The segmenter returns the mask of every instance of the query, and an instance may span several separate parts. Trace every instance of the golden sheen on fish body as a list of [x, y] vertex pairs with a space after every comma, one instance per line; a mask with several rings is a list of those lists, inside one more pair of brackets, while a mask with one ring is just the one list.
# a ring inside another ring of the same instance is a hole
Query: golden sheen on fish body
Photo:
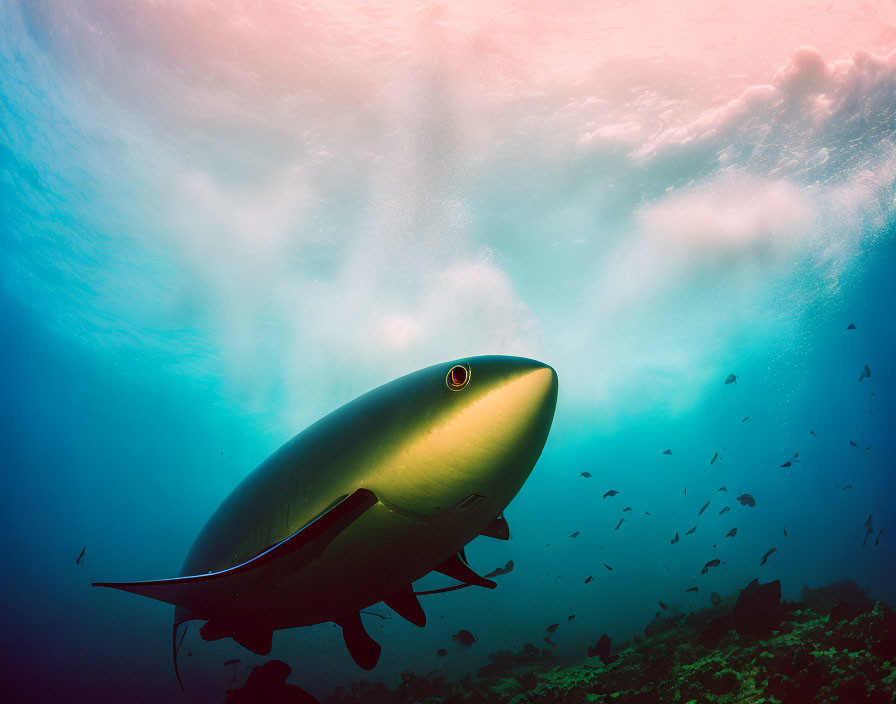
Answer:
[[[557, 374], [550, 366], [527, 358], [482, 355], [432, 366], [392, 381], [339, 408], [294, 437], [245, 478], [219, 506], [193, 543], [178, 577], [152, 581], [95, 584], [150, 597], [176, 606], [172, 640], [175, 644], [178, 626], [193, 619], [207, 621], [199, 631], [206, 641], [230, 637], [257, 654], [269, 653], [274, 630], [332, 621], [341, 626], [348, 651], [359, 666], [370, 670], [379, 660], [380, 646], [364, 631], [359, 611], [381, 601], [416, 625], [423, 626], [426, 618], [416, 596], [474, 585], [495, 588], [495, 583], [476, 574], [467, 563], [462, 548], [480, 534], [506, 540], [510, 532], [502, 513], [531, 472], [542, 451], [552, 423], [558, 392]], [[412, 584], [434, 570], [456, 579], [458, 584], [428, 592], [414, 592]]]

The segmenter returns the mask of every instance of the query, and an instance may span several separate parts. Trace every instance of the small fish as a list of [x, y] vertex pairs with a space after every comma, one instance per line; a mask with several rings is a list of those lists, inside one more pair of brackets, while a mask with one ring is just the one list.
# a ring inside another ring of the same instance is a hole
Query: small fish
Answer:
[[867, 527], [872, 525], [872, 518], [873, 514], [869, 514], [868, 518], [866, 520], [863, 525]]
[[438, 655], [436, 656], [442, 657], [447, 656], [448, 652], [447, 649], [442, 648], [442, 649], [437, 650], [436, 654]]
[[812, 429], [809, 434], [814, 437], [817, 436], [817, 433]]
[[847, 327], [846, 329], [849, 330], [855, 330], [856, 328], [855, 324], [854, 323], [850, 323]]
[[486, 578], [501, 576], [508, 573], [512, 571], [514, 567], [514, 562], [511, 560], [506, 563], [504, 567], [500, 567], [483, 576]]
[[795, 452], [793, 456], [794, 458], [798, 458], [799, 456], [799, 452]]
[[718, 458], [718, 452], [715, 452], [715, 453], [710, 463], [712, 465]]
[[879, 542], [881, 536], [884, 530], [883, 526], [879, 532], [875, 540], [875, 541], [874, 545], [877, 546]]
[[659, 606], [664, 610], [668, 610], [668, 606], [664, 603], [662, 601], [658, 601]]
[[571, 621], [575, 618], [575, 614], [571, 614], [573, 615], [568, 616], [568, 622]]
[[451, 638], [461, 645], [469, 648], [473, 643], [478, 642], [476, 638], [469, 630], [463, 629], [457, 633], [452, 635]]
[[588, 472], [587, 471], [581, 473], [580, 476], [586, 478], [590, 478], [593, 476]]
[[710, 596], [710, 600], [713, 605], [717, 606], [721, 604], [722, 598], [720, 594], [716, 592], [712, 592]]
[[747, 505], [751, 507], [755, 507], [756, 503], [754, 498], [748, 494], [744, 494], [736, 498], [742, 505]]
[[687, 491], [687, 490], [686, 486], [683, 491], [683, 494], [686, 495]]
[[610, 571], [614, 570], [613, 569], [613, 568], [605, 563], [602, 563], [605, 568]]
[[581, 533], [578, 531], [573, 532], [575, 533], [570, 534], [569, 538], [575, 538]]
[[787, 537], [787, 533], [786, 529], [787, 528], [783, 529], [783, 533], [784, 537]]
[[750, 418], [750, 416], [747, 416], [743, 418], [741, 422], [743, 423], [747, 422]]
[[693, 528], [688, 531], [687, 531], [685, 535], [690, 535], [696, 532], [697, 527], [695, 525]]
[[667, 449], [662, 452], [663, 455], [671, 455], [672, 453], [671, 449]]
[[861, 373], [859, 378], [859, 382], [860, 382], [865, 378], [869, 378], [871, 377], [871, 373], [868, 365], [866, 364], [863, 369]]
[[760, 562], [760, 566], [764, 565], [769, 557], [778, 550], [776, 548], [772, 548], [772, 549], [765, 553]]
[[615, 490], [611, 489], [603, 495], [604, 500], [608, 497], [612, 497], [618, 494], [619, 492]]
[[790, 461], [787, 461], [781, 465], [780, 464], [780, 468], [787, 468], [792, 466]]
[[730, 530], [726, 535], [726, 537], [735, 537], [737, 534], [737, 528], [735, 527]]
[[703, 506], [698, 513], [698, 516], [702, 515], [705, 510], [707, 509], [711, 502], [707, 501]]
[[553, 647], [556, 647], [556, 644], [552, 641], [551, 641], [549, 637], [543, 637], [543, 641]]
[[630, 506], [623, 509], [623, 512], [628, 512], [632, 511], [632, 506], [631, 508]]
[[624, 518], [620, 518], [620, 519], [615, 528], [617, 531], [625, 520]]
[[854, 485], [848, 484], [842, 488], [842, 491], [844, 491], [848, 489], [852, 489]]
[[720, 516], [731, 509], [727, 506], [725, 506], [719, 513]]
[[869, 526], [864, 537], [862, 545], [864, 547], [866, 544], [868, 538], [873, 532], [873, 527]]
[[559, 627], [559, 623], [555, 623], [548, 626], [545, 630], [549, 633], [554, 633], [557, 629]]
[[593, 581], [593, 576], [591, 576], [589, 575], [584, 581], [585, 584], [587, 584]]
[[850, 446], [855, 447], [857, 446], [857, 443], [855, 441], [849, 440], [849, 442]]
[[83, 560], [86, 550], [86, 546], [84, 546], [77, 559], [76, 560], [76, 564], [83, 564]]
[[227, 666], [239, 663], [242, 660], [238, 659], [233, 659], [226, 661], [223, 666]]
[[718, 566], [722, 563], [721, 562], [719, 558], [713, 558], [715, 559], [709, 561], [705, 563], [704, 567], [713, 567]]
[[674, 537], [672, 538], [670, 542], [672, 544], [676, 544], [679, 540], [679, 536], [678, 532], [676, 532]]
[[736, 385], [737, 376], [733, 374], [729, 374], [724, 383], [726, 385], [733, 383], [735, 383]]
[[717, 490], [718, 492], [722, 492], [722, 491], [726, 492], [728, 491], [726, 487], [724, 485]]
[[587, 652], [589, 657], [598, 657], [603, 664], [607, 665], [615, 661], [616, 657], [610, 655], [611, 638], [605, 633], [600, 638], [594, 647], [589, 647]]
[[686, 593], [691, 592], [698, 592], [698, 587], [694, 586], [685, 590]]

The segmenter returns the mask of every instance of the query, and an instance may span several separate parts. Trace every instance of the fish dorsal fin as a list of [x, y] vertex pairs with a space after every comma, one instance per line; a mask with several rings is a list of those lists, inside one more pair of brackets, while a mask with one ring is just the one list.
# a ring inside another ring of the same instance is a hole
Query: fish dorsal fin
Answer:
[[426, 616], [411, 586], [409, 584], [407, 587], [384, 599], [384, 603], [402, 617], [416, 626], [423, 627], [426, 623]]
[[365, 630], [360, 617], [360, 613], [355, 613], [349, 616], [333, 621], [343, 629], [343, 638], [350, 655], [359, 667], [365, 670], [371, 670], [377, 665], [381, 652], [381, 647]]
[[486, 528], [482, 531], [481, 535], [502, 540], [509, 540], [510, 536], [509, 526], [503, 515], [500, 515], [493, 520], [492, 520]]
[[497, 586], [496, 582], [484, 578], [473, 571], [461, 558], [457, 553], [434, 569], [436, 571], [466, 584], [493, 589]]
[[247, 561], [226, 569], [210, 573], [150, 581], [119, 583], [96, 583], [92, 585], [118, 589], [188, 608], [196, 614], [202, 614], [212, 592], [216, 596], [225, 595], [231, 597], [237, 596], [243, 575], [265, 568], [274, 568], [288, 558], [293, 569], [318, 557], [334, 538], [377, 502], [376, 494], [366, 489], [359, 489], [288, 537]]

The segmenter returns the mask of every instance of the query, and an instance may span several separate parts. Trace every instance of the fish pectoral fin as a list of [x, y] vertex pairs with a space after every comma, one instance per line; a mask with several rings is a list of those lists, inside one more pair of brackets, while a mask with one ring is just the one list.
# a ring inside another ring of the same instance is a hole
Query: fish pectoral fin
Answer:
[[377, 665], [381, 652], [381, 647], [365, 630], [360, 617], [360, 613], [356, 613], [333, 621], [342, 628], [344, 641], [350, 655], [357, 665], [365, 670], [371, 670]]
[[509, 526], [503, 515], [500, 515], [493, 520], [492, 520], [486, 528], [482, 531], [481, 535], [502, 540], [509, 540], [510, 536]]
[[309, 562], [321, 554], [331, 541], [378, 501], [375, 493], [366, 489], [358, 489], [350, 495], [288, 537], [243, 563], [216, 572], [158, 580], [120, 583], [93, 583], [93, 586], [108, 587], [137, 594], [165, 602], [186, 607], [199, 614], [204, 612], [203, 606], [213, 592], [219, 595], [233, 592], [228, 586], [241, 582], [240, 576], [265, 567], [274, 567], [288, 557], [292, 558], [289, 563], [295, 568], [297, 561]]
[[416, 626], [423, 627], [426, 623], [426, 616], [410, 584], [407, 587], [384, 599], [384, 603], [399, 615]]
[[474, 572], [461, 558], [457, 553], [434, 569], [436, 571], [466, 584], [493, 589], [497, 586], [496, 582], [485, 578]]

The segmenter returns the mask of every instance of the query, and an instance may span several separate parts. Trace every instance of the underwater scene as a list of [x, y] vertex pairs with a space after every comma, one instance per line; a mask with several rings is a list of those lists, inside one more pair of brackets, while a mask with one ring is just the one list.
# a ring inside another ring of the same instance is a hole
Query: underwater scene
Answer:
[[4, 371], [0, 455], [4, 577], [0, 582], [0, 699], [5, 702], [284, 702], [424, 704], [896, 702], [896, 5], [890, 2], [808, 1], [393, 2], [3, 1], [0, 7], [0, 357]]

